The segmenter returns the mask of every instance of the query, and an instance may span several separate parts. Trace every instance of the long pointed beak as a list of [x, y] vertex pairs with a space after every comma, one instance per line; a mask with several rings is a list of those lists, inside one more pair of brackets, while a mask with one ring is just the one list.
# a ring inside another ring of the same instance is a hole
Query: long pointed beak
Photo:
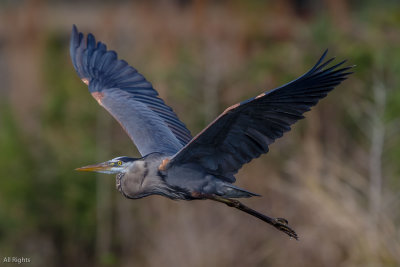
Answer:
[[111, 170], [112, 166], [108, 163], [107, 162], [103, 162], [103, 163], [91, 165], [86, 166], [74, 169], [77, 171], [85, 171], [98, 172], [102, 172]]

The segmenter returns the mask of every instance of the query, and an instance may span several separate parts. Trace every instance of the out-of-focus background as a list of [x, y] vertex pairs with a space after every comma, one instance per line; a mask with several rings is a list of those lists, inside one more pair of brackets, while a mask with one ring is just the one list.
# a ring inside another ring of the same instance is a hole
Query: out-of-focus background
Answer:
[[[295, 0], [275, 1], [182, 0], [122, 1], [30, 1], [0, 0], [0, 266], [6, 256], [30, 258], [29, 266], [400, 266], [400, 5], [398, 1]], [[271, 216], [287, 218], [300, 237], [299, 243], [255, 218], [211, 201], [174, 201], [156, 196], [134, 201], [126, 199], [115, 190], [115, 177], [74, 172], [74, 168], [107, 160], [119, 155], [138, 156], [136, 149], [116, 121], [93, 100], [84, 84], [78, 78], [69, 59], [69, 35], [73, 23], [84, 33], [91, 32], [147, 77], [195, 135], [228, 106], [290, 81], [307, 71], [328, 47], [330, 56], [349, 60], [348, 65], [356, 64], [355, 74], [337, 88], [288, 133], [271, 146], [269, 153], [245, 166], [238, 175], [238, 185], [264, 197], [245, 200], [248, 205]]]

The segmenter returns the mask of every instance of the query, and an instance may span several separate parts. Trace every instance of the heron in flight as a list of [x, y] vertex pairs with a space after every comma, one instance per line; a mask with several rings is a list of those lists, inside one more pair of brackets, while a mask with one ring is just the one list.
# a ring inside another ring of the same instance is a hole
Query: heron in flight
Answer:
[[137, 199], [152, 195], [161, 195], [171, 199], [192, 200], [208, 199], [220, 202], [245, 212], [264, 221], [293, 238], [298, 239], [296, 232], [290, 228], [286, 219], [269, 217], [254, 210], [240, 202], [237, 198], [248, 198], [258, 195], [234, 185], [235, 175], [243, 165], [269, 151], [269, 145], [290, 129], [291, 125], [304, 117], [303, 113], [307, 111], [350, 75], [349, 67], [342, 67], [344, 61], [332, 66], [328, 66], [334, 58], [325, 61], [326, 50], [313, 68], [297, 79], [275, 89], [262, 93], [255, 97], [236, 104], [228, 108], [204, 129], [194, 137], [169, 106], [165, 104], [151, 84], [134, 68], [125, 61], [118, 59], [116, 52], [107, 49], [106, 45], [101, 42], [97, 42], [92, 34], [88, 34], [86, 38], [73, 25], [70, 43], [70, 53], [73, 65], [80, 78], [89, 88], [91, 94], [121, 125], [136, 146], [142, 157], [136, 158], [121, 156], [102, 163], [78, 168], [77, 171], [91, 171], [116, 175], [116, 187], [123, 196], [132, 199]]

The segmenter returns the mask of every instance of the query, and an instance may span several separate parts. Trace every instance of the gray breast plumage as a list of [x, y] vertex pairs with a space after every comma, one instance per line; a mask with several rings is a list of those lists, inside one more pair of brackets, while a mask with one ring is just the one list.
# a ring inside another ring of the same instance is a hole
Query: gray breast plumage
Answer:
[[149, 195], [156, 194], [167, 196], [174, 199], [184, 199], [188, 198], [182, 192], [178, 192], [167, 183], [164, 178], [162, 173], [159, 171], [159, 167], [163, 160], [167, 158], [167, 156], [160, 153], [154, 153], [142, 158], [134, 161], [127, 167], [125, 172], [119, 173], [116, 177], [116, 186], [119, 192], [125, 196], [125, 197], [135, 199], [144, 197]]

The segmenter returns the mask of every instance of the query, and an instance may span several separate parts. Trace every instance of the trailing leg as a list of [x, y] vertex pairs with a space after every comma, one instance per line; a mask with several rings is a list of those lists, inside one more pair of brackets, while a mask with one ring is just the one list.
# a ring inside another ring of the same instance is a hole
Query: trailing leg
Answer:
[[298, 240], [298, 236], [295, 231], [288, 226], [288, 222], [286, 219], [282, 218], [272, 218], [266, 215], [260, 213], [250, 208], [239, 201], [234, 199], [226, 198], [214, 195], [209, 198], [211, 199], [222, 203], [223, 203], [231, 207], [234, 207], [255, 217], [264, 221], [273, 226], [277, 229], [285, 233], [291, 237], [296, 239], [297, 240]]

